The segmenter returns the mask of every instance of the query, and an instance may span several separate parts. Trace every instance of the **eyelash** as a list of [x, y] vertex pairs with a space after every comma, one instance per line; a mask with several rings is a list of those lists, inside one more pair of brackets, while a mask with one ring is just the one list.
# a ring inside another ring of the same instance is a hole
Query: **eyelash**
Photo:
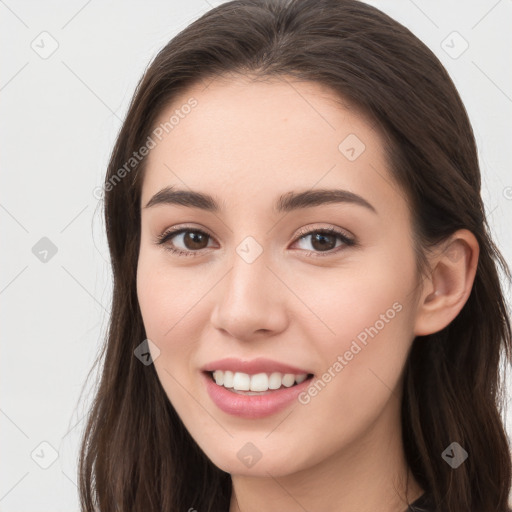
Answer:
[[[318, 257], [331, 256], [343, 249], [343, 245], [349, 247], [357, 245], [355, 239], [350, 238], [338, 229], [332, 228], [309, 229], [305, 228], [299, 231], [298, 235], [294, 241], [294, 243], [307, 236], [313, 234], [318, 234], [337, 235], [339, 239], [343, 242], [342, 246], [326, 251], [306, 251], [308, 256]], [[166, 245], [166, 242], [175, 236], [187, 232], [199, 233], [208, 237], [213, 238], [209, 233], [199, 229], [188, 227], [180, 227], [165, 231], [156, 237], [155, 244], [162, 245], [164, 249], [179, 256], [190, 256], [194, 257], [200, 255], [201, 250], [194, 251], [190, 250], [185, 251], [181, 249]]]

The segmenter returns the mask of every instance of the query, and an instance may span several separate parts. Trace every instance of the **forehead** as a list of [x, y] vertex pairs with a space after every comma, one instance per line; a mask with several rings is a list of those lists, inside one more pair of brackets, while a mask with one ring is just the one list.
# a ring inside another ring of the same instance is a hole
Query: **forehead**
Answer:
[[268, 81], [254, 81], [244, 78], [214, 80], [198, 84], [186, 90], [161, 112], [155, 124], [156, 129], [160, 128], [161, 140], [155, 139], [156, 144], [147, 157], [142, 193], [142, 204], [146, 204], [150, 197], [164, 187], [171, 185], [207, 192], [219, 191], [227, 202], [243, 206], [247, 197], [268, 197], [272, 199], [293, 189], [340, 187], [365, 196], [369, 201], [380, 202], [376, 196], [389, 195], [380, 199], [388, 202], [394, 190], [377, 190], [379, 185], [391, 184], [382, 140], [365, 116], [326, 87], [313, 82], [299, 82], [291, 78]]

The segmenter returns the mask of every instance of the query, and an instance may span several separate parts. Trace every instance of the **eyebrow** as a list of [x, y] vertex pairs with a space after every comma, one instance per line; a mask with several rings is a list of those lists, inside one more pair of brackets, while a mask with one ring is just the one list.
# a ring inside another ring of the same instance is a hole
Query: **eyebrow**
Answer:
[[[290, 212], [295, 210], [318, 206], [323, 204], [346, 203], [358, 205], [366, 208], [375, 213], [377, 213], [376, 209], [364, 198], [350, 191], [339, 189], [317, 189], [300, 192], [291, 191], [280, 196], [274, 206], [274, 211], [278, 213]], [[178, 205], [193, 208], [201, 209], [209, 212], [216, 213], [220, 212], [222, 209], [219, 202], [211, 195], [197, 191], [176, 189], [169, 185], [153, 195], [144, 208], [149, 208], [158, 205]]]

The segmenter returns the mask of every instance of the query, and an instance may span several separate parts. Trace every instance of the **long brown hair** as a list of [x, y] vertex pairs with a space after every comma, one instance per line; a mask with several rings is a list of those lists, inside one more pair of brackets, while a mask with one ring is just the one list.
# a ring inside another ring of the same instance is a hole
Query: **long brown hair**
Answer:
[[[461, 228], [469, 229], [479, 241], [480, 255], [472, 292], [460, 313], [442, 332], [415, 338], [406, 364], [402, 410], [403, 443], [408, 464], [421, 487], [433, 496], [439, 512], [506, 512], [511, 483], [511, 456], [502, 418], [504, 384], [500, 376], [500, 361], [512, 362], [511, 328], [498, 273], [499, 266], [510, 280], [508, 267], [491, 239], [480, 194], [480, 173], [474, 136], [465, 108], [447, 72], [432, 52], [405, 27], [373, 7], [356, 0], [237, 0], [215, 7], [182, 31], [159, 52], [140, 80], [112, 153], [105, 180], [104, 211], [113, 275], [113, 299], [108, 334], [98, 362], [102, 362], [101, 375], [82, 442], [79, 465], [79, 485], [82, 510], [159, 512], [195, 509], [202, 512], [227, 512], [231, 493], [231, 476], [213, 465], [190, 436], [164, 392], [152, 364], [145, 367], [134, 356], [134, 349], [146, 338], [136, 292], [136, 273], [140, 240], [140, 196], [145, 159], [127, 168], [133, 153], [146, 144], [158, 115], [180, 93], [196, 83], [230, 73], [268, 77], [288, 76], [323, 84], [371, 118], [384, 138], [394, 178], [410, 204], [420, 250], [418, 261], [425, 263], [425, 250]], [[455, 470], [440, 455], [453, 440], [469, 451], [469, 458]]]

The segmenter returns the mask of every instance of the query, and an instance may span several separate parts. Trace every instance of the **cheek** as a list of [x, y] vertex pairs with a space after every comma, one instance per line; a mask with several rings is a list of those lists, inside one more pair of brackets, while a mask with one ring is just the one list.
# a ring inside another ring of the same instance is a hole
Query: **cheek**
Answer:
[[196, 393], [198, 371], [196, 353], [204, 337], [203, 332], [209, 323], [208, 302], [207, 298], [217, 279], [208, 272], [198, 279], [198, 269], [171, 266], [165, 254], [156, 254], [144, 249], [140, 255], [137, 273], [137, 293], [146, 335], [159, 349], [159, 357], [153, 361], [160, 380], [169, 398], [177, 410], [187, 410], [187, 404], [190, 399], [188, 392]]
[[[362, 347], [369, 346], [369, 340], [375, 339], [386, 340], [388, 346], [408, 344], [413, 323], [412, 319], [414, 294], [415, 265], [413, 257], [400, 259], [386, 258], [379, 255], [364, 264], [338, 269], [329, 269], [329, 273], [317, 272], [316, 276], [306, 276], [298, 282], [295, 290], [299, 296], [306, 297], [309, 308], [315, 315], [306, 315], [309, 320], [305, 323], [309, 330], [306, 338], [311, 340], [327, 354], [342, 353], [350, 349], [353, 341], [357, 340]], [[375, 347], [377, 353], [384, 348], [381, 344]]]
[[143, 250], [140, 255], [137, 271], [137, 294], [147, 336], [151, 339], [151, 335], [157, 340], [167, 339], [171, 343], [174, 336], [174, 332], [181, 327], [180, 323], [185, 319], [204, 292], [194, 278], [193, 273], [170, 267], [161, 256], [155, 255]]
[[193, 342], [199, 337], [193, 326], [197, 324], [197, 318], [200, 308], [193, 308], [200, 296], [199, 286], [192, 285], [182, 272], [168, 268], [151, 255], [141, 254], [137, 271], [137, 295], [145, 329], [146, 335], [159, 349], [158, 357], [153, 357], [155, 369], [165, 392], [177, 411], [187, 410], [187, 398], [190, 399], [182, 385], [191, 391], [189, 368], [193, 351], [197, 344]]
[[359, 267], [337, 272], [325, 281], [317, 281], [316, 289], [320, 292], [311, 296], [312, 282], [305, 280], [303, 294], [309, 288], [314, 311], [322, 322], [312, 316], [310, 320], [302, 324], [307, 339], [315, 341], [311, 344], [323, 366], [316, 385], [309, 388], [300, 401], [305, 405], [311, 402], [312, 410], [329, 403], [343, 405], [344, 412], [336, 411], [332, 413], [347, 425], [346, 414], [350, 414], [354, 424], [363, 424], [383, 406], [390, 394], [398, 385], [412, 340], [415, 310], [414, 303], [415, 261], [413, 255], [391, 258], [381, 254], [372, 261]]

